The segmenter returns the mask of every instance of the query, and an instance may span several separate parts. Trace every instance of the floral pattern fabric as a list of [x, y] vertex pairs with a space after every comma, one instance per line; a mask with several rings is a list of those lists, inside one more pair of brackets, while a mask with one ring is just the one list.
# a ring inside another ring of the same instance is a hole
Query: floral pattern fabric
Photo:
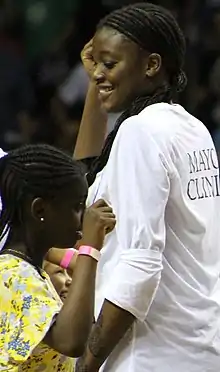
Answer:
[[42, 341], [50, 328], [55, 318], [56, 314], [61, 310], [62, 303], [46, 273], [42, 271], [42, 277], [33, 266], [19, 258], [6, 254], [0, 256], [0, 371], [7, 371], [18, 372], [22, 371], [43, 372], [55, 371], [56, 372], [73, 372], [73, 359], [63, 356], [47, 346]]

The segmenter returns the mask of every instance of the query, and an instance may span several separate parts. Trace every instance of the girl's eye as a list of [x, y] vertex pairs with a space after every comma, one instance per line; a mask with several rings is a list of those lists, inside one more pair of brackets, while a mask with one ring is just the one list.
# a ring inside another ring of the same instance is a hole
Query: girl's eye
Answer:
[[84, 210], [85, 207], [84, 202], [81, 202], [77, 204], [74, 206], [74, 208], [76, 212], [80, 212], [80, 211]]

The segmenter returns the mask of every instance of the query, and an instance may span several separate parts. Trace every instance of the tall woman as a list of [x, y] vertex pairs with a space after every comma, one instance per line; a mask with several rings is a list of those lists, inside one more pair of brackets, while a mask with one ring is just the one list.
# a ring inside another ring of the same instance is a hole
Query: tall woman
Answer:
[[[186, 78], [183, 70], [185, 50], [184, 36], [173, 16], [164, 8], [148, 3], [141, 3], [128, 6], [113, 12], [101, 21], [91, 43], [87, 45], [82, 55], [85, 66], [90, 74], [91, 81], [75, 154], [78, 159], [101, 154], [88, 169], [88, 178], [90, 185], [88, 204], [103, 196], [114, 209], [118, 223], [116, 229], [106, 239], [98, 271], [96, 294], [96, 312], [97, 322], [91, 335], [85, 355], [78, 362], [77, 371], [96, 372], [103, 365], [100, 371], [135, 372], [171, 372], [175, 367], [180, 372], [214, 372], [218, 370], [220, 357], [220, 285], [219, 278], [220, 256], [219, 221], [220, 204], [219, 167], [215, 149], [210, 135], [203, 124], [176, 103], [176, 97], [186, 84]], [[105, 111], [123, 112], [102, 148], [105, 129]]]

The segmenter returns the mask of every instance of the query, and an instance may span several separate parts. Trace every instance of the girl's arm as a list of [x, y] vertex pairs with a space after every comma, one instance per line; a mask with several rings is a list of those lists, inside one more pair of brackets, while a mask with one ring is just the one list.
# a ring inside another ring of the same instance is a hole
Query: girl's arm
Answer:
[[[93, 257], [79, 255], [73, 272], [72, 281], [68, 295], [61, 310], [57, 316], [55, 321], [43, 341], [61, 354], [72, 357], [77, 357], [83, 353], [93, 322], [94, 312], [94, 304], [95, 282], [97, 262]], [[83, 234], [82, 245], [91, 246], [99, 250], [102, 248], [106, 230], [113, 230], [115, 223], [115, 217], [112, 212], [112, 210], [103, 200], [99, 200], [91, 207], [87, 209], [85, 215], [83, 223]]]

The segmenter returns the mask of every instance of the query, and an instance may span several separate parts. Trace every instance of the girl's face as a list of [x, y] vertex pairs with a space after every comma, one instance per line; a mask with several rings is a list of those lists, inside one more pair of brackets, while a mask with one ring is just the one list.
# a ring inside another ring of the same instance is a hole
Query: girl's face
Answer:
[[79, 238], [79, 232], [81, 232], [82, 226], [82, 222], [85, 208], [85, 204], [88, 188], [85, 177], [79, 177], [78, 179], [74, 179], [72, 183], [70, 182], [66, 188], [62, 190], [57, 189], [57, 196], [52, 199], [46, 200], [48, 199], [37, 198], [32, 202], [31, 209], [34, 219], [34, 221], [39, 220], [39, 214], [43, 219], [43, 223], [40, 224], [41, 232], [49, 247], [55, 247], [70, 248], [74, 246]]
[[59, 266], [49, 262], [45, 260], [43, 265], [44, 269], [49, 276], [52, 283], [58, 294], [63, 302], [66, 299], [70, 285], [71, 285], [72, 279], [69, 273], [64, 269]]

